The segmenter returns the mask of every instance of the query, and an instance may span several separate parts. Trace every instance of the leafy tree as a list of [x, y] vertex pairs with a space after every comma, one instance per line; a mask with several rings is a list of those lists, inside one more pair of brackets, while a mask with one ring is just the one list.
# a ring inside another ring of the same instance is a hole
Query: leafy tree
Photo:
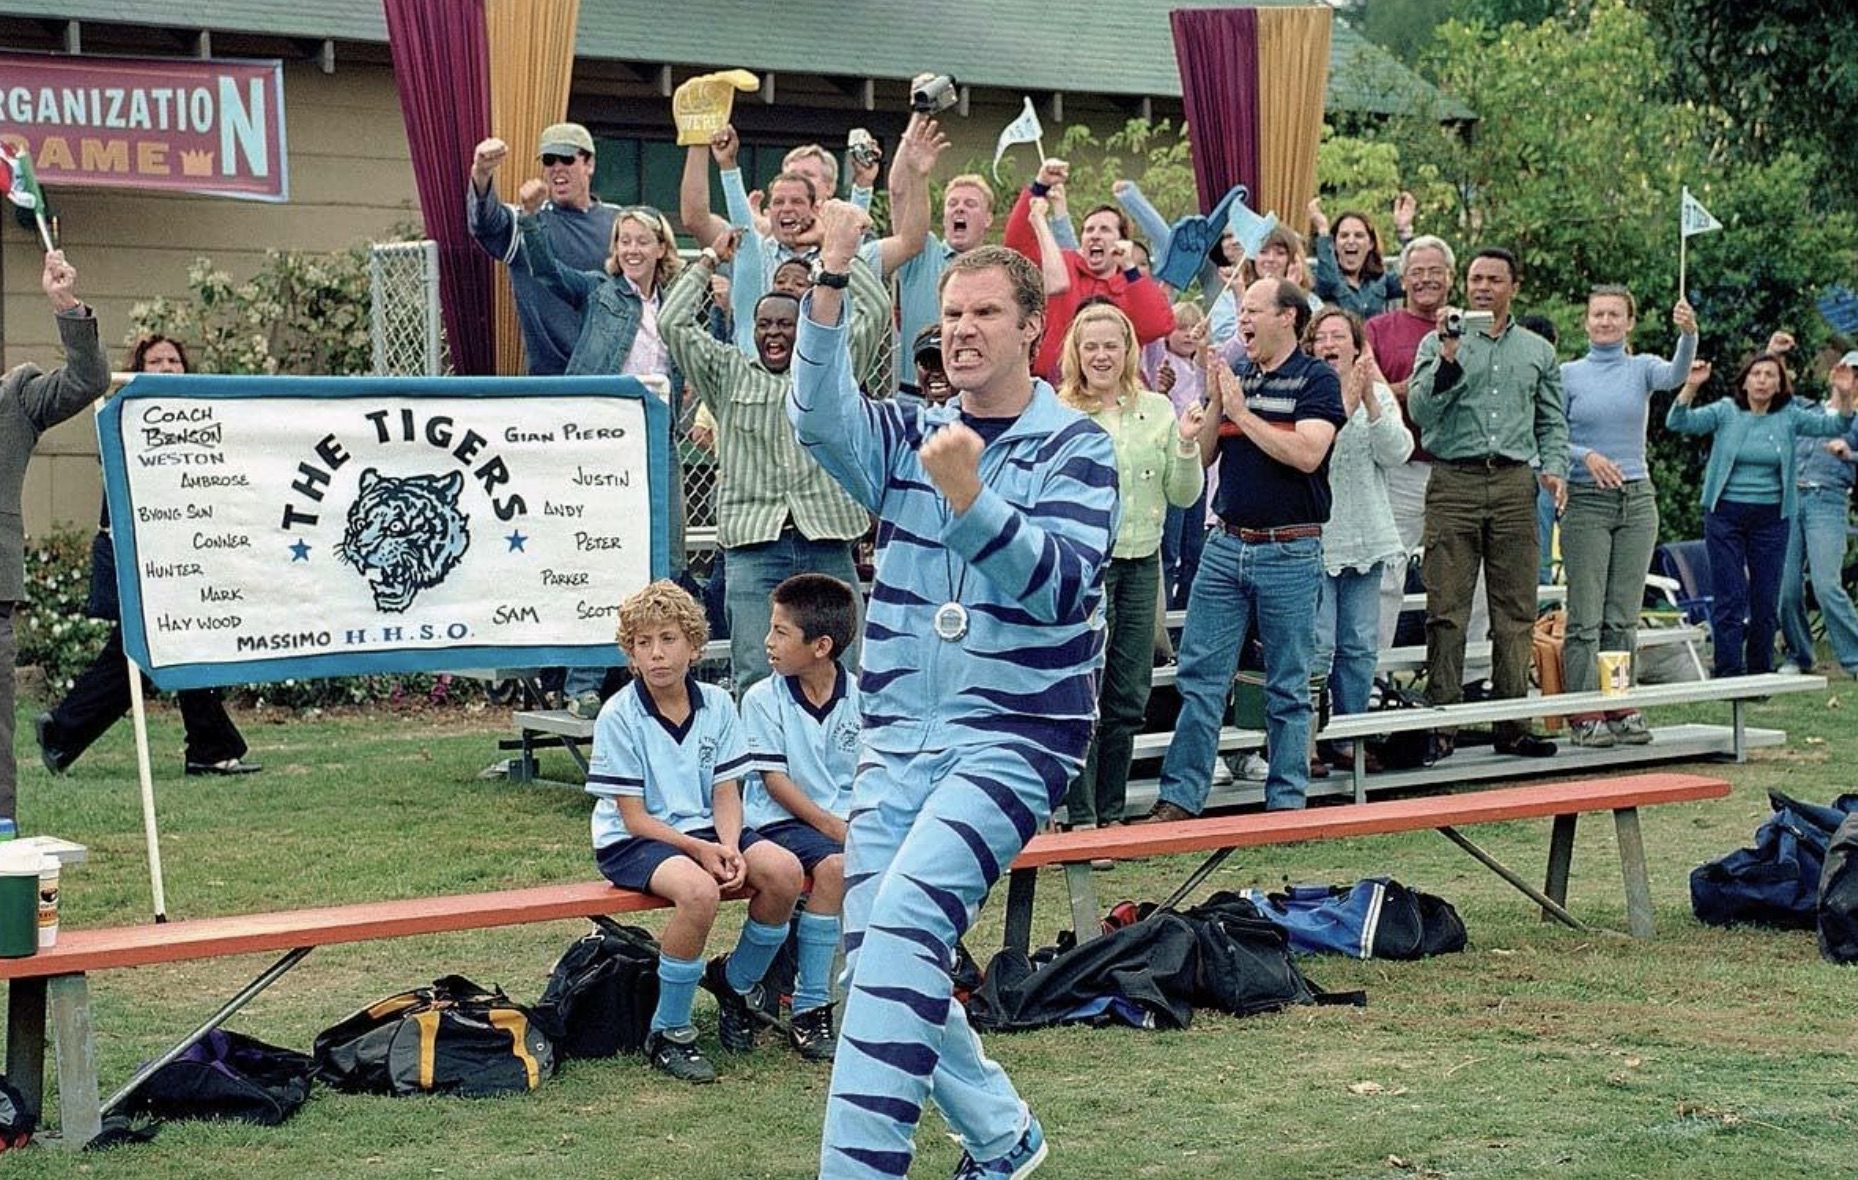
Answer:
[[[1846, 0], [1638, 0], [1664, 46], [1668, 70], [1666, 81], [1674, 98], [1700, 105], [1713, 113], [1713, 145], [1721, 154], [1769, 162], [1790, 151], [1818, 156], [1831, 163], [1845, 160], [1858, 138], [1858, 5]], [[1842, 164], [1822, 169], [1823, 182], [1847, 203], [1858, 196], [1858, 175]]]

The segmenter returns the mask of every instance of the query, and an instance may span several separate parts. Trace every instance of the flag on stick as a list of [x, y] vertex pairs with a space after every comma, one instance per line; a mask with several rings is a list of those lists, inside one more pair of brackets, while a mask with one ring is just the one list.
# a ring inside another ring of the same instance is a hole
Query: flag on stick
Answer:
[[0, 142], [0, 189], [4, 190], [7, 199], [19, 209], [31, 213], [48, 252], [55, 248], [47, 217], [47, 203], [32, 168], [29, 153], [23, 149], [17, 149]]
[[1031, 143], [1039, 145], [1040, 158], [1043, 163], [1044, 153], [1042, 145], [1042, 128], [1030, 97], [1025, 97], [1022, 112], [1001, 131], [993, 163], [993, 178], [999, 183], [998, 165], [1008, 147], [1016, 144]]
[[1723, 230], [1722, 223], [1693, 197], [1686, 186], [1682, 188], [1680, 212], [1680, 259], [1679, 292], [1680, 298], [1686, 298], [1687, 248], [1688, 239], [1694, 235]]
[[1687, 187], [1682, 189], [1681, 222], [1681, 233], [1684, 238], [1704, 233], [1723, 230], [1722, 223], [1717, 219], [1691, 195]]

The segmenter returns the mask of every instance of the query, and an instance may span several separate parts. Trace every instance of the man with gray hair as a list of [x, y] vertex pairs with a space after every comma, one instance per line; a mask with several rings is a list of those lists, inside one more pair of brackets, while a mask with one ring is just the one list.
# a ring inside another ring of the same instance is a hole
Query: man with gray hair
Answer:
[[[1409, 556], [1419, 548], [1424, 532], [1426, 491], [1433, 457], [1420, 444], [1420, 433], [1408, 409], [1407, 390], [1419, 343], [1437, 327], [1438, 312], [1444, 307], [1454, 286], [1455, 256], [1448, 242], [1431, 234], [1409, 240], [1400, 253], [1400, 272], [1405, 290], [1405, 304], [1366, 320], [1364, 338], [1396, 398], [1415, 445], [1407, 463], [1384, 471], [1391, 505], [1402, 546]], [[1383, 645], [1393, 645], [1408, 574], [1407, 562], [1389, 561], [1383, 571], [1379, 633]], [[1489, 628], [1483, 593], [1475, 594], [1469, 633], [1480, 640]]]

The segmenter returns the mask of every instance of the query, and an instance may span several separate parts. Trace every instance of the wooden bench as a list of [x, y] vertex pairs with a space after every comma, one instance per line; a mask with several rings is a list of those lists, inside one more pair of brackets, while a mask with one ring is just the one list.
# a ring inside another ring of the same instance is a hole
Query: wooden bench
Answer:
[[[1730, 794], [1730, 784], [1722, 779], [1686, 773], [1654, 773], [1586, 781], [1552, 783], [1304, 810], [1219, 815], [1172, 823], [1134, 825], [1037, 835], [1010, 867], [1005, 945], [1022, 950], [1029, 948], [1038, 869], [1047, 865], [1065, 868], [1073, 929], [1080, 941], [1091, 937], [1101, 921], [1089, 862], [1101, 858], [1137, 859], [1159, 855], [1208, 852], [1212, 854], [1163, 907], [1186, 896], [1235, 849], [1312, 840], [1347, 838], [1436, 829], [1543, 908], [1544, 915], [1579, 929], [1587, 928], [1564, 907], [1577, 818], [1585, 812], [1611, 811], [1615, 817], [1630, 934], [1643, 938], [1654, 935], [1652, 904], [1637, 809], [1645, 806], [1720, 798]], [[1553, 818], [1545, 887], [1540, 891], [1457, 831], [1467, 825], [1533, 818]]]
[[[100, 1131], [101, 1119], [149, 1075], [212, 1031], [319, 946], [498, 927], [656, 909], [668, 904], [654, 896], [619, 889], [601, 880], [475, 894], [378, 902], [101, 929], [64, 929], [55, 945], [26, 958], [0, 959], [0, 980], [8, 980], [6, 1074], [34, 1110], [42, 1108], [47, 1011], [54, 1034], [63, 1145], [79, 1149]], [[91, 972], [253, 953], [286, 952], [183, 1040], [141, 1069], [107, 1101], [99, 1101], [88, 979]]]

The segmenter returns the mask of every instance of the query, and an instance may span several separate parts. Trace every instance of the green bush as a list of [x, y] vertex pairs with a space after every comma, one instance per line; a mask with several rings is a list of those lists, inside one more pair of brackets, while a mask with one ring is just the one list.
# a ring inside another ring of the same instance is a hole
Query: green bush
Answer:
[[25, 587], [23, 600], [15, 610], [18, 665], [39, 667], [45, 673], [48, 692], [60, 697], [99, 650], [110, 629], [110, 623], [85, 616], [90, 578], [90, 533], [78, 530], [64, 530], [28, 540], [25, 555]]

